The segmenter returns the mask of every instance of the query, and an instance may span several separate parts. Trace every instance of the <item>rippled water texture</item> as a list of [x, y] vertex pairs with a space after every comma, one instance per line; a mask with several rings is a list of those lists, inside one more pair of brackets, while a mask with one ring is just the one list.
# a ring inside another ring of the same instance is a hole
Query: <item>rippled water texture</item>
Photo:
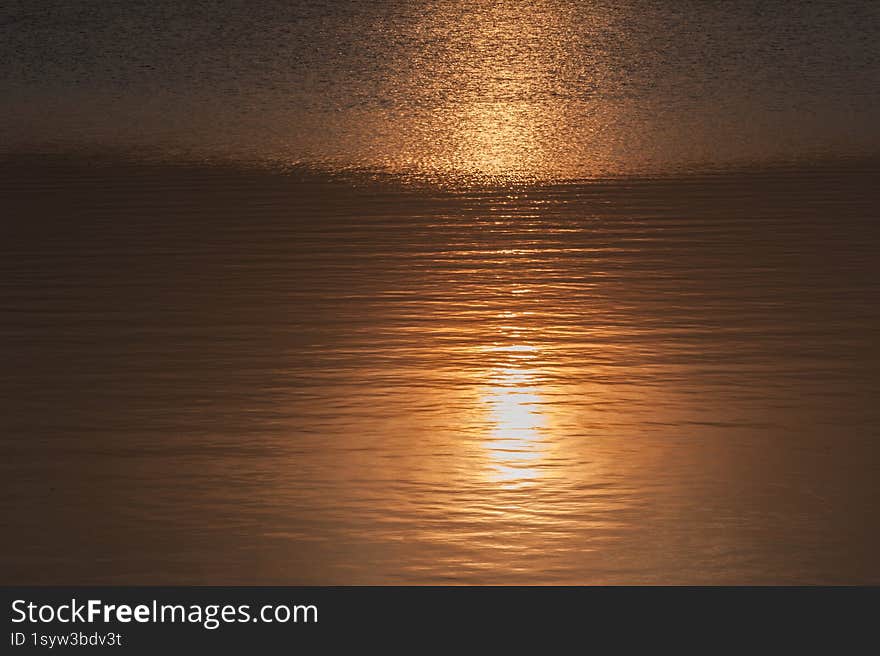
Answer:
[[876, 167], [753, 171], [720, 175], [599, 180], [582, 184], [446, 190], [401, 186], [394, 181], [334, 180], [300, 171], [283, 173], [216, 167], [81, 164], [77, 161], [18, 158], [3, 168], [3, 194], [8, 213], [0, 248], [2, 463], [4, 580], [17, 582], [412, 583], [878, 582], [878, 415]]
[[709, 167], [850, 153], [876, 153], [880, 144], [876, 108], [880, 102], [880, 8], [877, 2], [682, 2], [537, 0], [527, 3], [492, 0], [193, 1], [159, 0], [120, 3], [13, 0], [0, 9], [0, 69], [4, 73], [0, 141], [8, 149], [118, 148], [376, 169], [446, 177], [582, 178], [598, 174]]
[[878, 154], [880, 150], [880, 2], [509, 2], [482, 0], [11, 2], [0, 6], [0, 511], [0, 569], [3, 583], [880, 583], [878, 404]]

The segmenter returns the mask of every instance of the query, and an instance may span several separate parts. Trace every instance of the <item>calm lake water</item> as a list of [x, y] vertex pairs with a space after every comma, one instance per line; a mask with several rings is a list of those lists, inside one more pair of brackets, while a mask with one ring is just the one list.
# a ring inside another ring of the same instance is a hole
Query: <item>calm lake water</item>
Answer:
[[221, 156], [457, 177], [581, 178], [610, 173], [638, 173], [831, 155], [880, 153], [880, 4], [863, 0], [795, 1], [532, 0], [527, 6], [511, 0], [224, 0], [129, 0], [123, 3], [9, 0], [0, 9], [0, 150], [99, 147], [200, 156]]
[[878, 383], [877, 168], [755, 171], [696, 177], [597, 180], [587, 184], [444, 190], [225, 167], [101, 165], [19, 158], [3, 169], [3, 195], [9, 212], [0, 246], [3, 451], [3, 559], [7, 582], [534, 583], [878, 582], [878, 515]]
[[8, 2], [0, 10], [0, 476], [1, 583], [346, 584], [397, 583], [880, 583], [880, 359], [879, 355], [880, 5], [873, 3], [562, 2], [418, 1], [161, 2]]

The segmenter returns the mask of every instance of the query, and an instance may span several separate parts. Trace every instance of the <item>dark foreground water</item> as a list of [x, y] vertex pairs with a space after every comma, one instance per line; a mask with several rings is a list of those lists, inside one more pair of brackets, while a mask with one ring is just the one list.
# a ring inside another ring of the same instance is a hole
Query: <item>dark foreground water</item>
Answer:
[[791, 168], [759, 168], [709, 175], [600, 179], [573, 184], [444, 188], [386, 180], [216, 166], [85, 162], [75, 158], [10, 157], [2, 162], [0, 250], [0, 519], [3, 583], [880, 583], [880, 488], [878, 314], [878, 168], [870, 162]]

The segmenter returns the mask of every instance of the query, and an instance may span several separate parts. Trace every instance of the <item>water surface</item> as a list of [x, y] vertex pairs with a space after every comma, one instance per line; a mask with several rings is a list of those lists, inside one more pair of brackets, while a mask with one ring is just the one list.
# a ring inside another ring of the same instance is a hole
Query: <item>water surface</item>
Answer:
[[577, 183], [440, 188], [379, 179], [225, 166], [154, 164], [20, 156], [2, 164], [5, 216], [0, 244], [0, 375], [3, 578], [6, 583], [878, 583], [878, 386], [877, 167], [870, 162], [682, 176], [610, 178]]
[[4, 583], [880, 583], [878, 404], [878, 155], [880, 151], [880, 4], [873, 2], [740, 2], [421, 0], [236, 0], [80, 2], [10, 0], [0, 7], [0, 435], [0, 569]]
[[121, 3], [11, 0], [0, 9], [0, 151], [101, 148], [364, 168], [445, 178], [506, 177], [547, 180], [576, 179], [611, 173], [652, 173], [880, 152], [880, 4], [859, 0], [829, 2], [536, 0], [527, 5], [509, 0], [195, 0], [134, 0]]

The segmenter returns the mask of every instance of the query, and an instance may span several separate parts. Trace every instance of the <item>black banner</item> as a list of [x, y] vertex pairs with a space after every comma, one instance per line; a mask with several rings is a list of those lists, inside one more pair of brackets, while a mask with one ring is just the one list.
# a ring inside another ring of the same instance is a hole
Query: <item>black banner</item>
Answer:
[[28, 587], [3, 589], [8, 653], [63, 650], [138, 653], [228, 651], [399, 645], [421, 651], [440, 644], [451, 646], [479, 637], [497, 645], [550, 645], [575, 640], [585, 649], [600, 643], [620, 646], [686, 642], [716, 646], [726, 642], [755, 647], [771, 639], [787, 644], [794, 640], [831, 640], [835, 646], [870, 631], [880, 593], [877, 588], [741, 588], [385, 587], [318, 588], [308, 587]]

